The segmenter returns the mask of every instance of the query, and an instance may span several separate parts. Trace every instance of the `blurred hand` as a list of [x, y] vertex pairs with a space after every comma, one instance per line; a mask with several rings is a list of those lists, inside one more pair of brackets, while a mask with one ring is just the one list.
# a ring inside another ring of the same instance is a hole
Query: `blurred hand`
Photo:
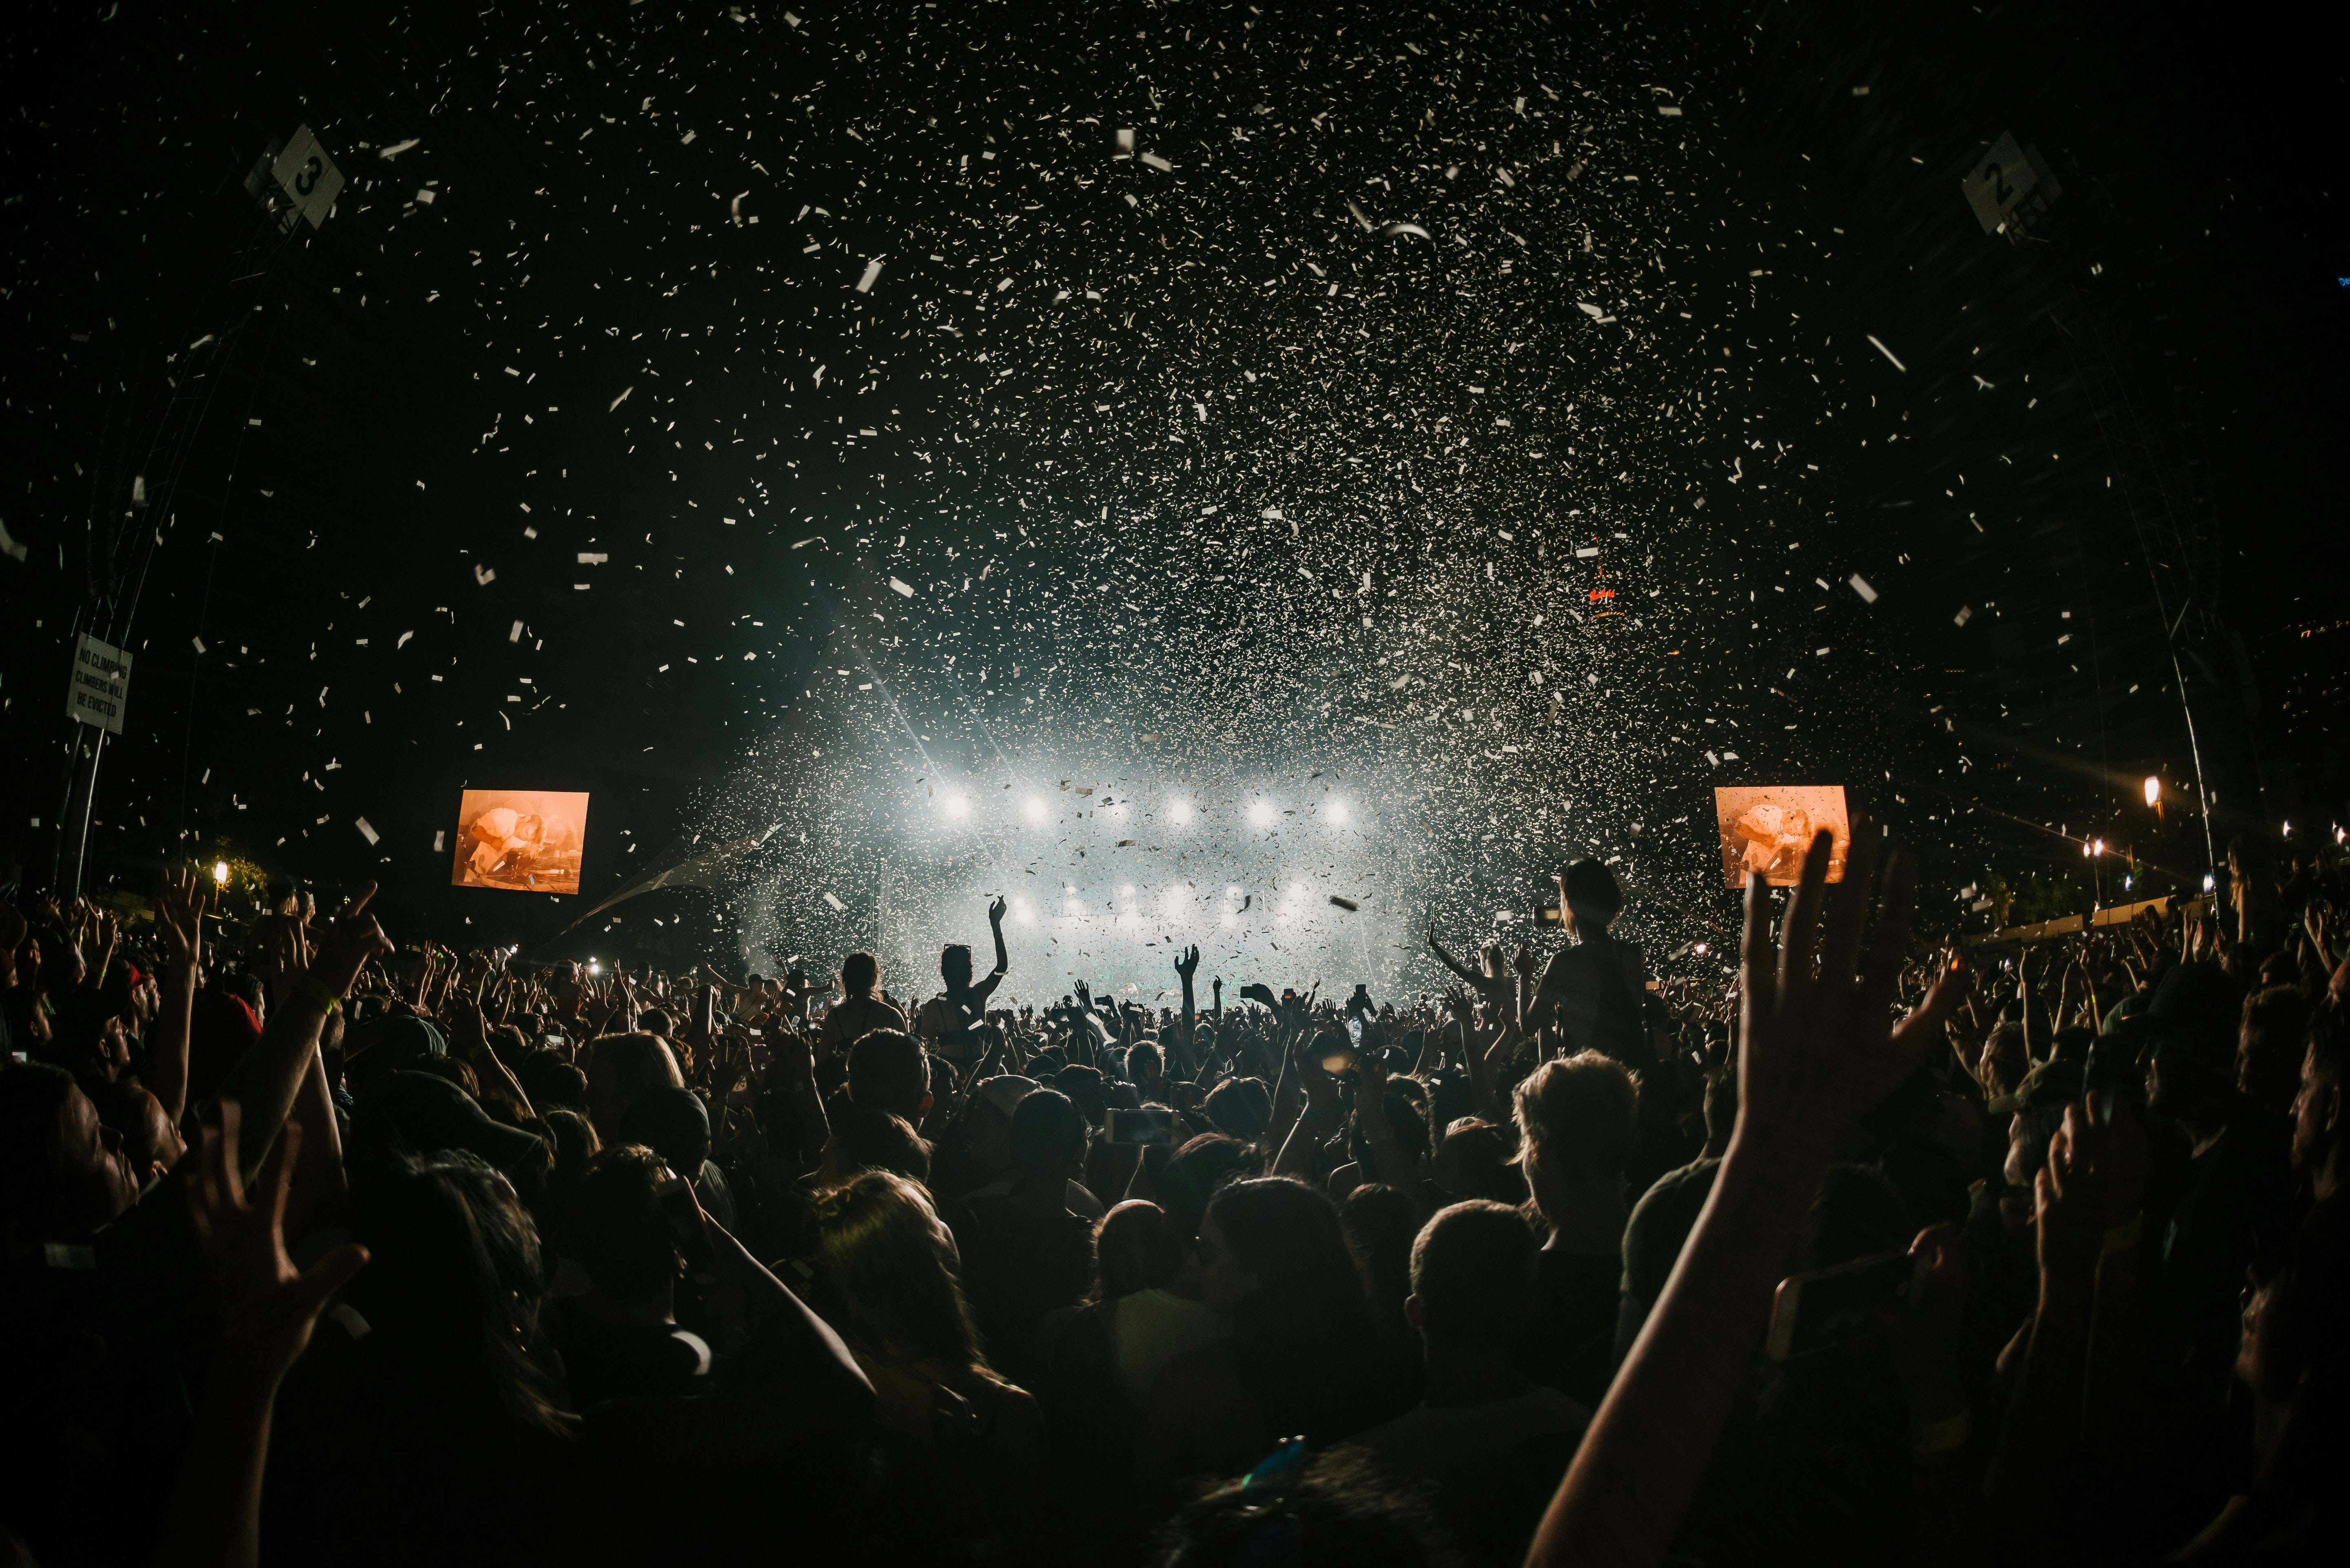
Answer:
[[1008, 904], [1004, 898], [998, 897], [992, 901], [988, 907], [988, 917], [991, 926], [1000, 926], [1008, 908]]
[[2069, 1290], [2085, 1295], [2092, 1284], [2110, 1223], [2109, 1175], [2098, 1163], [2106, 1143], [2085, 1105], [2067, 1106], [2063, 1125], [2052, 1138], [2048, 1161], [2035, 1179], [2036, 1248], [2043, 1292]]
[[1310, 1041], [1300, 1039], [1292, 1043], [1291, 1053], [1293, 1065], [1310, 1106], [1319, 1112], [1326, 1113], [1337, 1101], [1338, 1084], [1323, 1066], [1318, 1053]]
[[1861, 960], [1878, 846], [1866, 815], [1855, 815], [1845, 877], [1834, 886], [1825, 882], [1833, 839], [1825, 830], [1815, 836], [1787, 907], [1776, 966], [1769, 950], [1769, 896], [1760, 877], [1749, 874], [1742, 968], [1744, 995], [1741, 1032], [1741, 1108], [1731, 1147], [1793, 1162], [1804, 1170], [1824, 1162], [1853, 1116], [1878, 1101], [1915, 1066], [1926, 1042], [1937, 1034], [1963, 986], [1947, 976], [1898, 1024], [1889, 1024], [1914, 894], [1914, 864], [1906, 852], [1896, 851], [1888, 866], [1877, 931], [1866, 966]]
[[330, 1297], [369, 1261], [365, 1247], [342, 1246], [304, 1272], [296, 1271], [284, 1247], [283, 1219], [290, 1175], [303, 1130], [298, 1121], [283, 1127], [275, 1152], [255, 1176], [263, 1208], [249, 1203], [237, 1162], [230, 1154], [237, 1146], [242, 1116], [235, 1099], [220, 1100], [221, 1126], [203, 1128], [194, 1178], [188, 1185], [192, 1223], [203, 1249], [202, 1272], [219, 1321], [219, 1355], [234, 1366], [276, 1379], [281, 1377], [307, 1345], [316, 1320]]
[[812, 1046], [806, 1036], [795, 1032], [784, 1032], [774, 1040], [770, 1075], [778, 1085], [787, 1090], [813, 1082], [815, 1063]]

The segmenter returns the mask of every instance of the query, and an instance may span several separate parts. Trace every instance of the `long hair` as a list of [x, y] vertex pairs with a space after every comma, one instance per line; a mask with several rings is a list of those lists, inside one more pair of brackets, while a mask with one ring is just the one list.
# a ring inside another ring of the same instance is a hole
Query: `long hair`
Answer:
[[1261, 1283], [1235, 1310], [1232, 1350], [1238, 1370], [1279, 1431], [1303, 1434], [1316, 1447], [1366, 1425], [1386, 1392], [1364, 1283], [1335, 1207], [1324, 1194], [1289, 1177], [1272, 1177], [1235, 1182], [1216, 1194], [1206, 1211], [1235, 1257]]
[[546, 1283], [538, 1231], [507, 1179], [471, 1153], [448, 1153], [426, 1158], [400, 1157], [354, 1192], [353, 1226], [373, 1260], [348, 1292], [372, 1330], [361, 1345], [367, 1355], [388, 1358], [390, 1385], [400, 1390], [396, 1414], [452, 1436], [481, 1437], [517, 1428], [565, 1433], [546, 1377], [527, 1349]]
[[870, 1352], [901, 1357], [926, 1357], [983, 1372], [988, 1370], [969, 1307], [943, 1253], [934, 1210], [919, 1186], [888, 1170], [869, 1170], [843, 1186], [820, 1194], [816, 1202], [816, 1243], [847, 1302], [848, 1337]]

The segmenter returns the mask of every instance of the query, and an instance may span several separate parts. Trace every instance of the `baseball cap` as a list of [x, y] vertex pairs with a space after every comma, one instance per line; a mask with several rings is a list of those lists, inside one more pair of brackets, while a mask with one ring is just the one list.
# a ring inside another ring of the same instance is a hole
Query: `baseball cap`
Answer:
[[460, 1149], [476, 1154], [496, 1169], [507, 1171], [540, 1149], [543, 1141], [536, 1135], [495, 1122], [460, 1085], [433, 1074], [395, 1070], [369, 1085], [354, 1119], [353, 1141], [358, 1146], [403, 1145], [413, 1150]]
[[2081, 1062], [2058, 1059], [2038, 1064], [2028, 1072], [2013, 1092], [1991, 1100], [1987, 1107], [1992, 1115], [2012, 1115], [2079, 1099], [2085, 1092], [2085, 1074]]

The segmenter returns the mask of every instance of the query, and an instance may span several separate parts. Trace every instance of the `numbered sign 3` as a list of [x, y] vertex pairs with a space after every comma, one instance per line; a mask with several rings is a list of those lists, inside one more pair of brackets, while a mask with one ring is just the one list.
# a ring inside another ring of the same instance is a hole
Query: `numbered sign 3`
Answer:
[[272, 178], [292, 201], [294, 212], [307, 219], [314, 230], [322, 224], [345, 181], [307, 124], [299, 127], [272, 164]]

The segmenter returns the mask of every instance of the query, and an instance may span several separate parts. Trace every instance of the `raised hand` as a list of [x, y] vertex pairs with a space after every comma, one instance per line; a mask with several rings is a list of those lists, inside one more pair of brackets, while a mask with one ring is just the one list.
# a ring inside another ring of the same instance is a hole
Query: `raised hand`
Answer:
[[303, 1129], [298, 1122], [284, 1126], [274, 1155], [255, 1176], [263, 1207], [249, 1202], [238, 1164], [229, 1152], [237, 1147], [242, 1112], [236, 1099], [223, 1097], [219, 1127], [204, 1127], [195, 1178], [188, 1186], [192, 1223], [203, 1249], [202, 1272], [219, 1320], [219, 1355], [241, 1370], [279, 1378], [301, 1353], [327, 1301], [369, 1261], [366, 1248], [353, 1244], [338, 1248], [305, 1272], [296, 1270], [285, 1250], [283, 1220], [291, 1172]]
[[193, 967], [201, 953], [201, 921], [208, 898], [195, 872], [166, 873], [157, 901], [157, 926], [167, 961], [174, 968]]
[[1806, 1166], [1825, 1160], [1853, 1116], [1875, 1104], [1908, 1073], [1962, 993], [1964, 971], [1944, 977], [1898, 1024], [1888, 1023], [1907, 942], [1914, 887], [1914, 862], [1897, 849], [1887, 867], [1877, 930], [1865, 963], [1862, 954], [1878, 847], [1866, 815], [1856, 815], [1844, 879], [1832, 887], [1825, 881], [1833, 838], [1825, 831], [1815, 835], [1787, 909], [1775, 967], [1769, 948], [1769, 896], [1760, 877], [1749, 874], [1742, 970], [1741, 1109], [1732, 1144], [1746, 1143], [1761, 1155], [1789, 1158]]
[[807, 1036], [796, 1032], [782, 1032], [773, 1041], [770, 1074], [776, 1085], [787, 1091], [814, 1082], [814, 1050]]
[[1005, 899], [999, 896], [988, 905], [988, 918], [992, 927], [1000, 926], [1008, 909], [1008, 905]]
[[308, 963], [308, 972], [330, 997], [345, 997], [368, 959], [391, 952], [394, 946], [373, 918], [363, 911], [378, 888], [371, 881], [328, 924]]
[[1200, 950], [1195, 944], [1183, 950], [1175, 961], [1174, 967], [1180, 977], [1188, 983], [1193, 979], [1201, 962]]
[[1337, 1081], [1322, 1066], [1319, 1051], [1309, 1039], [1301, 1037], [1291, 1042], [1290, 1051], [1292, 1064], [1310, 1107], [1318, 1113], [1327, 1113], [1336, 1104], [1338, 1097]]
[[2048, 1160], [2035, 1179], [2036, 1250], [2044, 1288], [2086, 1293], [2095, 1275], [2102, 1253], [2106, 1233], [2112, 1225], [2112, 1175], [2103, 1158], [2106, 1141], [2093, 1116], [2080, 1105], [2066, 1106], [2063, 1125], [2052, 1137]]

